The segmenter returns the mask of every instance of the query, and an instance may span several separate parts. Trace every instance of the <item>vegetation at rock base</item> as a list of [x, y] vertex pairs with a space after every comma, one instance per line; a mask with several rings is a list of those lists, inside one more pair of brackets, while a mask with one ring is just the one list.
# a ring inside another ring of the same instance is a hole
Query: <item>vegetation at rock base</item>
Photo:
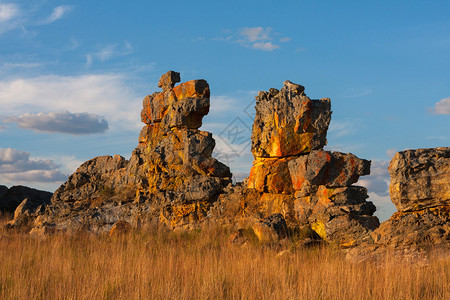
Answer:
[[[388, 258], [382, 261], [368, 261], [356, 264], [348, 261], [340, 252], [330, 247], [295, 248], [288, 244], [283, 247], [261, 245], [254, 241], [243, 246], [230, 243], [228, 239], [229, 233], [226, 229], [212, 228], [188, 233], [145, 229], [112, 237], [84, 233], [68, 235], [59, 234], [42, 238], [29, 235], [0, 232], [0, 299], [231, 299], [450, 299], [450, 259], [436, 256], [430, 258], [427, 264], [395, 261]], [[4, 225], [8, 217], [3, 217], [0, 225]], [[291, 248], [289, 252], [279, 252], [286, 248]]]

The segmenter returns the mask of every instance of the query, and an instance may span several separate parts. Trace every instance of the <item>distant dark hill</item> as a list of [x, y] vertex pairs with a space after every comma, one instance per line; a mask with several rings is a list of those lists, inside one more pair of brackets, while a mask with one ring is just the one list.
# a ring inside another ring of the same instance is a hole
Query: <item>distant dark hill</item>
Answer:
[[49, 203], [52, 196], [52, 192], [43, 191], [24, 186], [14, 186], [8, 189], [5, 185], [0, 185], [0, 211], [13, 213], [23, 200], [27, 198], [33, 202], [44, 203]]

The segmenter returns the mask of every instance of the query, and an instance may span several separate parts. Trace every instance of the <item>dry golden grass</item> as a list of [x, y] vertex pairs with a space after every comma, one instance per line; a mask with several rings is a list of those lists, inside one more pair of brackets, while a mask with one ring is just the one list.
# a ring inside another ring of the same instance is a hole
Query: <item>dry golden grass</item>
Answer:
[[381, 263], [368, 262], [357, 264], [350, 263], [335, 250], [328, 248], [302, 249], [293, 250], [291, 256], [277, 257], [278, 248], [252, 244], [244, 247], [228, 244], [226, 231], [215, 228], [201, 232], [181, 233], [144, 230], [113, 238], [85, 234], [75, 235], [57, 235], [45, 238], [38, 238], [19, 234], [0, 237], [0, 299], [246, 299], [450, 299], [449, 283], [450, 263], [448, 259], [432, 258], [430, 264], [425, 266], [388, 261]]

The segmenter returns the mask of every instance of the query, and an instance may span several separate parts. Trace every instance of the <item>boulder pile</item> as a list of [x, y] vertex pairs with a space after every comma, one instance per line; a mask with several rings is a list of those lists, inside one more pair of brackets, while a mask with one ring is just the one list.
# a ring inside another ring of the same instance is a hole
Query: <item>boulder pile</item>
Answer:
[[379, 221], [373, 214], [376, 210], [372, 202], [367, 201], [367, 190], [363, 187], [351, 185], [357, 182], [359, 177], [370, 173], [370, 161], [358, 158], [352, 154], [326, 151], [322, 150], [326, 143], [326, 136], [331, 117], [331, 108], [330, 99], [311, 100], [306, 94], [303, 86], [286, 81], [281, 91], [273, 88], [267, 92], [261, 91], [256, 98], [256, 115], [252, 131], [252, 150], [254, 161], [246, 185], [229, 189], [225, 194], [221, 195], [219, 201], [215, 206], [217, 217], [236, 223], [244, 224], [246, 219], [270, 218], [274, 214], [281, 214], [289, 227], [309, 227], [323, 239], [346, 247], [355, 246], [365, 238], [371, 231], [379, 226]]

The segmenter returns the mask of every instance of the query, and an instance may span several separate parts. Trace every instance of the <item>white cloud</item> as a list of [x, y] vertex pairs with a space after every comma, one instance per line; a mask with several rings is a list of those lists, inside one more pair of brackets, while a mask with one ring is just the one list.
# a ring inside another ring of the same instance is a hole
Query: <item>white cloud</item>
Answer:
[[9, 117], [3, 122], [17, 123], [20, 128], [31, 129], [38, 131], [67, 133], [72, 134], [85, 134], [104, 133], [108, 128], [108, 122], [103, 118], [97, 115], [88, 113], [72, 113], [67, 111], [61, 112], [40, 113], [34, 114], [28, 113], [15, 117]]
[[95, 60], [99, 60], [98, 61], [104, 62], [113, 58], [116, 57], [129, 55], [129, 54], [133, 53], [133, 49], [132, 45], [128, 42], [125, 42], [122, 47], [120, 47], [116, 44], [108, 45], [106, 46], [94, 53], [87, 53], [86, 56], [86, 64], [89, 68]]
[[33, 182], [50, 182], [59, 183], [67, 179], [67, 176], [61, 173], [58, 169], [59, 166], [52, 160], [46, 160], [30, 159], [30, 153], [11, 148], [0, 148], [0, 182], [16, 184], [25, 184]]
[[245, 41], [252, 42], [268, 40], [271, 40], [270, 35], [272, 28], [254, 27], [244, 27], [246, 28], [241, 28], [239, 31], [240, 35], [244, 38]]
[[281, 42], [286, 43], [284, 42], [288, 42], [292, 40], [292, 38], [288, 37], [283, 37], [285, 38], [281, 38], [280, 41]]
[[20, 8], [15, 4], [11, 3], [2, 3], [4, 4], [0, 4], [0, 22], [5, 22], [10, 21], [14, 18], [18, 16], [20, 12]]
[[393, 149], [389, 149], [386, 151], [386, 155], [391, 159], [392, 159], [394, 155], [398, 152], [396, 148], [391, 148]]
[[259, 42], [257, 43], [252, 44], [252, 48], [253, 48], [266, 51], [271, 51], [276, 49], [280, 47], [277, 45], [272, 44], [272, 42]]
[[[246, 27], [239, 29], [237, 34], [238, 38], [236, 42], [245, 47], [266, 51], [272, 51], [276, 49], [280, 48], [280, 46], [273, 43], [272, 28], [268, 27], [265, 28], [260, 26], [258, 27]], [[286, 42], [290, 40], [289, 36], [284, 38], [280, 39], [280, 42]]]
[[385, 161], [379, 161], [373, 160], [371, 164], [371, 174], [363, 177], [359, 180], [357, 184], [366, 187], [368, 191], [382, 197], [389, 195], [389, 189], [390, 177], [389, 173], [387, 169], [389, 162]]
[[13, 116], [22, 115], [28, 113], [47, 113], [56, 111], [87, 112], [105, 117], [108, 121], [111, 130], [118, 129], [127, 129], [136, 130], [141, 127], [139, 116], [141, 101], [141, 96], [137, 97], [128, 87], [123, 77], [119, 75], [109, 74], [101, 75], [61, 76], [52, 75], [29, 78], [22, 78], [7, 80], [0, 80], [0, 103], [2, 103], [2, 114], [4, 119]]
[[52, 13], [47, 19], [42, 22], [42, 24], [49, 24], [60, 19], [71, 10], [72, 10], [72, 7], [67, 5], [63, 5], [55, 7]]
[[436, 114], [439, 114], [450, 115], [450, 97], [449, 97], [441, 100], [435, 104], [433, 112]]
[[366, 187], [368, 191], [369, 196], [369, 200], [373, 202], [377, 208], [376, 214], [379, 218], [381, 222], [389, 218], [396, 210], [395, 206], [391, 201], [389, 193], [390, 175], [387, 169], [389, 164], [389, 161], [382, 161], [372, 160], [371, 167], [371, 174], [360, 178], [360, 179], [356, 184]]

